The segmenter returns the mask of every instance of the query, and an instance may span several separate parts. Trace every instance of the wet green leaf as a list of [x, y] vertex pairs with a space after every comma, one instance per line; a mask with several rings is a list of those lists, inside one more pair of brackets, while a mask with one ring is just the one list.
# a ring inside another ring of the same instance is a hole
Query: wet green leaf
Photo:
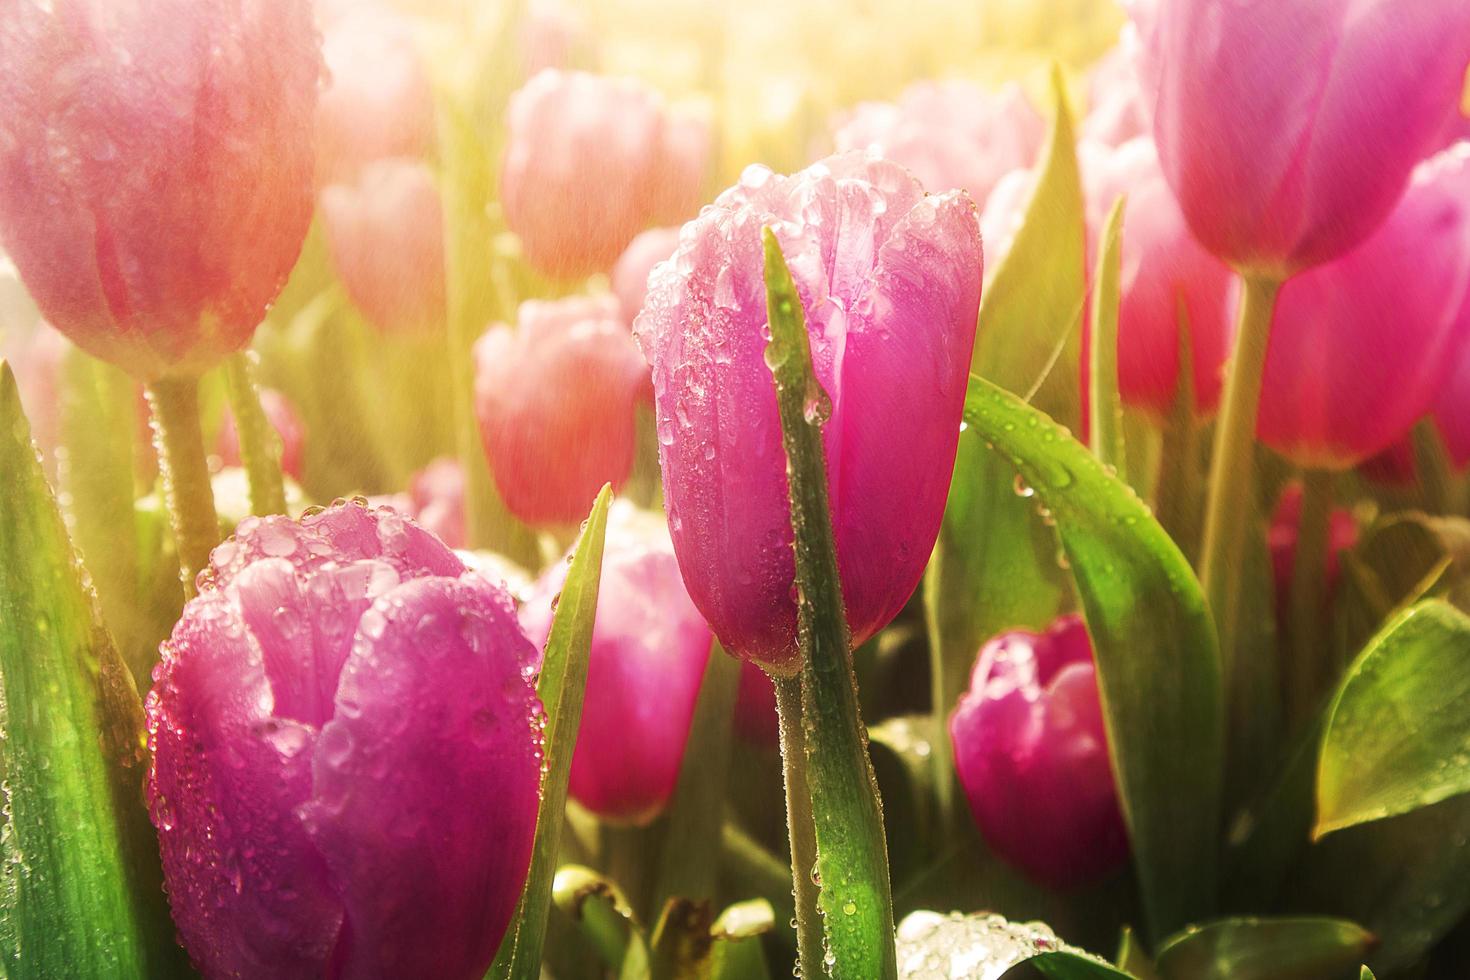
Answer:
[[1157, 959], [1158, 970], [1165, 980], [1333, 980], [1360, 963], [1375, 940], [1373, 936], [1349, 920], [1301, 917], [1297, 918], [1246, 918], [1226, 919], [1187, 929], [1162, 943]]
[[1091, 313], [1089, 408], [1091, 431], [1090, 443], [1100, 461], [1115, 468], [1120, 478], [1126, 481], [1123, 429], [1123, 410], [1118, 379], [1118, 342], [1121, 264], [1121, 240], [1125, 200], [1120, 196], [1113, 204], [1103, 229], [1094, 277]]
[[1220, 666], [1214, 630], [1198, 584], [1188, 564], [1136, 494], [1049, 417], [988, 382], [972, 377], [964, 415], [971, 429], [1013, 465], [1051, 514], [1083, 608], [1096, 653], [1099, 686], [1114, 766], [1151, 933], [1156, 936], [1208, 913], [1214, 904], [1224, 732]]

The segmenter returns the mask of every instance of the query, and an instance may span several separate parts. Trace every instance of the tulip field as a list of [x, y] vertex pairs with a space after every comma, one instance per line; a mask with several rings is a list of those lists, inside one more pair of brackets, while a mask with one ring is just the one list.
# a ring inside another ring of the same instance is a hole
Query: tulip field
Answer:
[[1470, 978], [1470, 4], [1463, 0], [356, 0], [0, 0], [0, 978], [568, 980], [1390, 980]]

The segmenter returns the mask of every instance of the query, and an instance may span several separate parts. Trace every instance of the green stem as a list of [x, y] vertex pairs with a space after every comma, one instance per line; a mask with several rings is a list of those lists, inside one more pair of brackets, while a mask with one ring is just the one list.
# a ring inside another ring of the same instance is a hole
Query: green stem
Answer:
[[254, 355], [246, 350], [228, 357], [225, 365], [228, 396], [236, 430], [241, 459], [247, 474], [253, 513], [258, 516], [286, 513], [286, 505], [281, 463], [282, 448], [280, 439], [263, 410], [255, 378]]
[[799, 677], [787, 678], [773, 677], [779, 723], [787, 808], [787, 821], [790, 841], [792, 890], [794, 895], [798, 953], [801, 976], [811, 978], [822, 977], [822, 924], [818, 909], [818, 888], [813, 878], [817, 863], [817, 851], [807, 769], [807, 750], [801, 715], [801, 682]]
[[930, 693], [934, 735], [932, 757], [934, 789], [939, 818], [939, 829], [942, 841], [951, 841], [957, 825], [954, 787], [953, 748], [949, 731], [949, 714], [962, 692], [956, 688], [956, 672], [948, 664], [943, 615], [945, 570], [944, 540], [942, 535], [936, 545], [923, 581], [926, 632], [928, 641], [931, 688]]
[[1333, 473], [1322, 469], [1305, 472], [1290, 586], [1289, 653], [1287, 702], [1289, 717], [1294, 726], [1311, 717], [1325, 683], [1330, 661], [1322, 630], [1326, 598], [1326, 566], [1329, 551], [1330, 521], [1333, 498]]
[[1221, 640], [1222, 665], [1228, 681], [1234, 667], [1240, 610], [1241, 584], [1247, 540], [1257, 524], [1254, 501], [1254, 438], [1273, 309], [1280, 282], [1244, 276], [1235, 347], [1222, 397], [1211, 462], [1200, 565], [1201, 579]]
[[152, 414], [155, 441], [162, 468], [167, 501], [172, 521], [185, 596], [191, 599], [196, 593], [196, 577], [208, 564], [210, 551], [221, 539], [199, 417], [197, 377], [171, 377], [159, 379], [146, 387]]

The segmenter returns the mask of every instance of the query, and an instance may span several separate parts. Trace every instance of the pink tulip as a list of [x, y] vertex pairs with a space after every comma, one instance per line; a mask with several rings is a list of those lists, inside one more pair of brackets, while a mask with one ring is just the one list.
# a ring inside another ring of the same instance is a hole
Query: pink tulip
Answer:
[[1257, 431], [1260, 439], [1304, 468], [1348, 468], [1387, 447], [1427, 411], [1450, 367], [1450, 346], [1470, 282], [1470, 143], [1440, 154], [1417, 170], [1403, 199], [1377, 233], [1338, 260], [1293, 278], [1280, 291], [1271, 332]]
[[574, 50], [588, 41], [586, 26], [580, 14], [557, 0], [533, 0], [527, 7], [521, 30], [520, 51], [524, 77], [530, 77], [545, 69], [561, 69], [569, 66]]
[[520, 238], [527, 259], [539, 270], [557, 277], [574, 278], [609, 269], [634, 236], [652, 222], [668, 219], [670, 181], [685, 190], [690, 184], [689, 168], [697, 162], [702, 171], [692, 184], [702, 181], [703, 155], [685, 124], [674, 125], [660, 95], [638, 81], [545, 69], [512, 96], [509, 111], [509, 134], [501, 176], [501, 198], [507, 224]]
[[1111, 146], [1119, 146], [1141, 136], [1153, 134], [1144, 104], [1136, 67], [1138, 41], [1137, 32], [1126, 25], [1120, 43], [1094, 65], [1088, 80], [1088, 110], [1080, 124], [1080, 136], [1085, 141]]
[[149, 381], [171, 372], [195, 373], [246, 345], [297, 258], [311, 215], [312, 121], [321, 62], [307, 0], [13, 0], [0, 8], [0, 240], [48, 321], [84, 349]]
[[476, 344], [476, 406], [483, 440], [500, 493], [513, 515], [530, 524], [571, 524], [584, 518], [603, 483], [621, 484], [630, 472], [633, 457], [635, 405], [648, 386], [647, 368], [620, 317], [616, 299], [609, 295], [522, 303], [516, 328], [494, 325]]
[[1207, 249], [1240, 270], [1278, 280], [1341, 255], [1370, 235], [1390, 213], [1416, 164], [1439, 144], [1458, 103], [1470, 54], [1470, 5], [1460, 0], [1422, 0], [1408, 5], [1394, 0], [1134, 0], [1134, 16], [1142, 42], [1140, 73], [1165, 174], [1192, 229]]
[[464, 510], [465, 482], [464, 473], [458, 461], [452, 457], [439, 457], [411, 477], [408, 493], [415, 521], [454, 548], [466, 547]]
[[656, 194], [653, 220], [662, 224], [679, 224], [695, 215], [704, 201], [704, 184], [709, 168], [712, 139], [711, 122], [706, 112], [694, 105], [674, 107], [666, 116], [662, 149], [661, 175]]
[[674, 258], [655, 267], [636, 329], [653, 366], [658, 438], [670, 528], [689, 593], [728, 651], [788, 674], [797, 663], [791, 523], [774, 387], [764, 359], [767, 325], [761, 230], [774, 227], [803, 298], [818, 377], [833, 407], [823, 430], [836, 549], [853, 643], [860, 643], [890, 621], [908, 600], [928, 560], [947, 498], [973, 344], [982, 270], [975, 206], [962, 190], [926, 197], [917, 181], [896, 164], [854, 153], [832, 157], [788, 178], [755, 165], [683, 230]]
[[1090, 640], [1080, 616], [1061, 617], [1043, 634], [1017, 629], [989, 640], [979, 652], [968, 692], [962, 696], [949, 721], [957, 772], [981, 832], [997, 854], [1039, 881], [1055, 888], [1073, 888], [1119, 868], [1130, 851], [1110, 763]]
[[1011, 170], [1032, 166], [1046, 136], [1046, 125], [1019, 88], [1013, 83], [995, 94], [967, 81], [952, 80], [941, 82], [918, 82], [905, 89], [896, 103], [862, 103], [839, 121], [834, 136], [837, 151], [871, 150], [906, 167], [928, 191], [937, 192], [958, 188], [966, 191], [977, 204], [983, 205], [997, 181]]
[[541, 754], [535, 719], [541, 709], [532, 684], [536, 650], [520, 630], [509, 595], [466, 568], [441, 542], [391, 511], [341, 503], [295, 522], [282, 517], [249, 518], [219, 547], [163, 651], [147, 703], [151, 751], [147, 801], [159, 835], [166, 885], [181, 940], [204, 975], [258, 977], [483, 976], [511, 919], [529, 864], [538, 806]]
[[749, 662], [743, 662], [741, 668], [733, 724], [734, 730], [741, 738], [756, 745], [775, 746], [779, 741], [779, 725], [773, 680], [765, 671]]
[[441, 327], [445, 319], [444, 225], [440, 196], [428, 167], [420, 161], [393, 159], [367, 164], [355, 183], [330, 185], [321, 192], [322, 215], [333, 264], [350, 298], [367, 319], [381, 330], [410, 332]]
[[433, 148], [436, 136], [433, 92], [409, 24], [386, 8], [360, 8], [332, 22], [324, 33], [323, 52], [329, 77], [317, 110], [317, 172], [320, 183], [353, 182], [362, 168], [373, 161], [394, 157], [422, 158]]
[[[1195, 242], [1159, 169], [1152, 141], [1146, 137], [1127, 142], [1116, 149], [1086, 143], [1079, 149], [1086, 183], [1091, 264], [1097, 258], [1098, 240], [1109, 209], [1118, 195], [1127, 194], [1121, 241], [1121, 294], [1118, 329], [1118, 385], [1124, 403], [1161, 420], [1171, 412], [1176, 395], [1179, 366], [1179, 316], [1188, 316], [1195, 412], [1203, 417], [1213, 416], [1220, 397], [1223, 371], [1234, 330], [1234, 285], [1230, 270]], [[1082, 364], [1083, 399], [1086, 405], [1089, 363], [1085, 355]], [[1084, 333], [1084, 346], [1090, 344], [1090, 330]]]
[[[265, 415], [281, 442], [280, 464], [282, 472], [298, 481], [302, 479], [303, 453], [303, 432], [301, 422], [289, 400], [279, 392], [271, 389], [260, 389], [260, 402]], [[238, 435], [233, 413], [226, 409], [216, 443], [215, 451], [224, 466], [243, 466]]]
[[[700, 687], [711, 650], [712, 634], [685, 591], [663, 516], [641, 512], [625, 501], [617, 501], [610, 512], [603, 569], [587, 679], [587, 696], [571, 765], [570, 794], [604, 821], [645, 826], [664, 810], [675, 788]], [[521, 610], [521, 621], [531, 639], [543, 644], [550, 628], [553, 603], [566, 578], [568, 562], [555, 562], [539, 580]]]
[[649, 229], [635, 237], [614, 266], [611, 274], [612, 288], [619, 301], [622, 315], [630, 324], [642, 309], [647, 290], [649, 275], [654, 266], [672, 256], [678, 243], [679, 231], [677, 227]]
[[[1300, 483], [1291, 483], [1282, 491], [1272, 515], [1268, 535], [1277, 610], [1283, 613], [1288, 609], [1301, 517], [1303, 489]], [[1330, 598], [1340, 578], [1340, 555], [1356, 546], [1358, 538], [1357, 524], [1350, 510], [1339, 507], [1332, 509], [1328, 521], [1327, 555], [1322, 565], [1324, 579], [1323, 596]]]

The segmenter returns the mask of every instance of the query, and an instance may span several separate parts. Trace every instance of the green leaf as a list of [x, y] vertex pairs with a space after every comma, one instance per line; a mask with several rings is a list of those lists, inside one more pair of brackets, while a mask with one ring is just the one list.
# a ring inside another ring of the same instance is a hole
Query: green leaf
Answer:
[[608, 508], [611, 500], [611, 488], [605, 485], [595, 500], [576, 547], [555, 611], [542, 660], [538, 691], [545, 713], [545, 754], [541, 799], [531, 865], [510, 933], [505, 938], [490, 971], [491, 977], [532, 980], [540, 975], [543, 946], [564, 817], [571, 760], [581, 716], [598, 595]]
[[1365, 965], [1361, 967], [1360, 976], [1360, 980], [1375, 980], [1375, 977], [1372, 971], [1368, 966]]
[[1130, 927], [1125, 927], [1122, 932], [1119, 948], [1115, 960], [1118, 968], [1140, 980], [1159, 980], [1152, 960], [1140, 943]]
[[0, 536], [0, 675], [0, 881], [0, 973], [16, 978], [73, 976], [146, 977], [178, 974], [181, 960], [163, 899], [155, 838], [140, 798], [146, 759], [142, 707], [128, 671], [101, 622], [86, 574], [79, 564], [33, 446], [11, 369], [0, 361]]
[[1470, 790], [1470, 693], [1470, 618], [1442, 601], [1432, 600], [1411, 607], [1383, 628], [1348, 670], [1330, 707], [1317, 773], [1317, 818], [1313, 833], [1317, 837], [1352, 825], [1404, 813]]
[[[956, 798], [947, 716], [966, 687], [978, 646], [1003, 629], [1019, 627], [1043, 628], [1057, 613], [1062, 602], [1061, 577], [1054, 560], [1055, 543], [1049, 531], [1033, 518], [1034, 505], [1005, 462], [986, 452], [978, 439], [960, 437], [946, 513], [923, 584], [931, 653], [932, 709], [938, 730], [933, 763], [942, 816], [947, 820], [968, 820]], [[1038, 404], [1070, 423], [1078, 418], [1078, 326], [1085, 298], [1085, 212], [1072, 123], [1060, 77], [1054, 77], [1055, 111], [1053, 129], [1022, 224], [1004, 258], [994, 265], [982, 298], [971, 371], [1011, 391], [1037, 391]]]
[[1095, 269], [1091, 316], [1092, 324], [1089, 373], [1091, 443], [1095, 454], [1102, 463], [1113, 466], [1121, 479], [1126, 481], [1123, 433], [1123, 410], [1118, 379], [1118, 344], [1121, 262], [1121, 237], [1125, 199], [1120, 195], [1114, 203], [1105, 222]]
[[1011, 463], [1053, 515], [1094, 644], [1100, 692], [1114, 766], [1151, 933], [1156, 936], [1209, 912], [1214, 902], [1224, 731], [1220, 667], [1215, 634], [1198, 584], [1184, 558], [1133, 491], [1047, 416], [984, 380], [972, 377], [964, 415], [970, 427]]
[[607, 967], [615, 972], [621, 969], [630, 944], [647, 944], [628, 900], [617, 884], [593, 869], [580, 865], [565, 865], [556, 871], [552, 889], [552, 899], [557, 908], [576, 921]]
[[[798, 632], [801, 651], [801, 715], [821, 886], [818, 895], [830, 975], [836, 978], [889, 978], [895, 976], [892, 905], [882, 811], [859, 710], [848, 628], [833, 537], [821, 429], [832, 408], [815, 377], [801, 302], [773, 230], [764, 229], [766, 299], [771, 337], [764, 356], [775, 383], [789, 488], [794, 545]], [[790, 720], [778, 696], [784, 726]]]
[[1161, 947], [1157, 959], [1158, 970], [1165, 980], [1332, 980], [1360, 963], [1375, 937], [1350, 921], [1327, 918], [1277, 918], [1238, 918], [1221, 920], [1187, 930], [1168, 939]]

